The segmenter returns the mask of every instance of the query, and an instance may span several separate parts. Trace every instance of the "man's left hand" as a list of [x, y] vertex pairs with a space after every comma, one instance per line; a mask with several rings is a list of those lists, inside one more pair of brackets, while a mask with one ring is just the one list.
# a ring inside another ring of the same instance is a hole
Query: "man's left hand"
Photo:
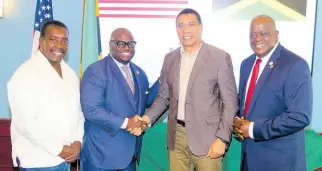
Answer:
[[244, 139], [243, 134], [242, 136], [240, 128], [244, 123], [244, 119], [242, 118], [236, 117], [238, 118], [235, 118], [232, 125], [234, 130], [235, 135], [241, 139], [242, 140]]
[[240, 134], [244, 137], [242, 138], [249, 138], [249, 129], [250, 121], [243, 118], [241, 118], [240, 121], [241, 122], [243, 123], [234, 122], [233, 124], [234, 130], [234, 131], [236, 134]]
[[209, 150], [207, 156], [208, 157], [212, 159], [218, 158], [223, 156], [225, 152], [226, 148], [226, 144], [219, 138], [217, 138], [211, 145]]
[[81, 149], [81, 143], [78, 141], [76, 141], [72, 143], [71, 146], [73, 148], [74, 152], [72, 155], [68, 156], [65, 160], [67, 163], [71, 163], [78, 159]]

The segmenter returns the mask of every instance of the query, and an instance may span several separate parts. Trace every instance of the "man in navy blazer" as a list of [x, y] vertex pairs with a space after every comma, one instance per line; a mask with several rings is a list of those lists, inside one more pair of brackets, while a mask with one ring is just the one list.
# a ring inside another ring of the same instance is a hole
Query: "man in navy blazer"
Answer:
[[278, 32], [275, 27], [275, 22], [270, 16], [257, 16], [252, 20], [250, 30], [250, 41], [251, 47], [255, 53], [242, 62], [240, 72], [239, 93], [240, 109], [239, 116], [235, 119], [233, 124], [235, 133], [242, 138], [242, 171], [306, 171], [305, 146], [305, 127], [310, 124], [312, 112], [312, 88], [311, 77], [309, 67], [305, 60], [283, 47], [278, 40]]
[[85, 131], [83, 145], [80, 158], [81, 162], [81, 170], [86, 171], [136, 171], [136, 160], [139, 158], [142, 141], [142, 136], [137, 137], [126, 130], [133, 130], [143, 126], [143, 121], [139, 120], [139, 116], [145, 113], [147, 97], [147, 93], [149, 86], [147, 77], [144, 71], [132, 62], [131, 60], [135, 53], [135, 47], [136, 43], [130, 31], [124, 28], [119, 28], [112, 33], [110, 43], [110, 54], [102, 60], [96, 62], [88, 67], [83, 76], [81, 86], [81, 103], [83, 112], [86, 119], [85, 124]]

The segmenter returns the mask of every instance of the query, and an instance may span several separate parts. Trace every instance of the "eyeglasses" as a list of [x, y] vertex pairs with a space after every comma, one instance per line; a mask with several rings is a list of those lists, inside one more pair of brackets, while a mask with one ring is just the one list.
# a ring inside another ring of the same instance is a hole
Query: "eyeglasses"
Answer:
[[113, 43], [114, 43], [120, 48], [125, 48], [126, 44], [129, 48], [135, 48], [137, 42], [135, 41], [126, 42], [122, 41], [114, 40], [109, 41]]

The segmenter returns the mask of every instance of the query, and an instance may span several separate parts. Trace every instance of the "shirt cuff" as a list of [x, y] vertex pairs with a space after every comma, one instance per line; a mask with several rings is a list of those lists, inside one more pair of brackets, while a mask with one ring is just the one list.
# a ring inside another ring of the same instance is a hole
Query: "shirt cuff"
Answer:
[[128, 118], [125, 118], [125, 119], [122, 125], [121, 124], [121, 129], [126, 129], [128, 122]]
[[249, 137], [253, 139], [254, 139], [253, 132], [254, 122], [251, 122], [249, 126], [248, 133], [249, 133]]

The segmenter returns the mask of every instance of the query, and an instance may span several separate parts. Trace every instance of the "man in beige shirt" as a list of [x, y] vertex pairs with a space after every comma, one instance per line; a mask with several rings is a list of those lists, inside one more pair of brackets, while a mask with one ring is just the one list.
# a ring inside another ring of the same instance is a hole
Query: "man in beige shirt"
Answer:
[[176, 24], [178, 36], [182, 44], [181, 48], [175, 50], [166, 55], [163, 65], [160, 77], [160, 89], [157, 97], [148, 111], [142, 119], [148, 123], [153, 124], [166, 109], [170, 108], [168, 119], [167, 136], [167, 144], [169, 151], [170, 171], [190, 171], [194, 168], [198, 171], [220, 171], [222, 158], [231, 140], [232, 126], [233, 119], [238, 109], [237, 102], [237, 93], [236, 86], [231, 59], [228, 53], [204, 42], [200, 39], [203, 27], [200, 16], [194, 9], [185, 9], [177, 15]]
[[[202, 43], [200, 45], [196, 51], [189, 54], [189, 52], [185, 51], [184, 47], [182, 45], [180, 49], [181, 58], [180, 67], [179, 86], [179, 99], [186, 99], [187, 85], [188, 87], [189, 78], [194, 64], [196, 60], [196, 58], [200, 50]], [[178, 114], [177, 119], [183, 121], [185, 120], [184, 115], [185, 101], [183, 100], [179, 100], [178, 103]]]

